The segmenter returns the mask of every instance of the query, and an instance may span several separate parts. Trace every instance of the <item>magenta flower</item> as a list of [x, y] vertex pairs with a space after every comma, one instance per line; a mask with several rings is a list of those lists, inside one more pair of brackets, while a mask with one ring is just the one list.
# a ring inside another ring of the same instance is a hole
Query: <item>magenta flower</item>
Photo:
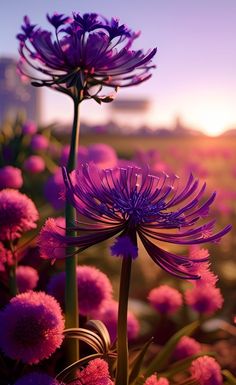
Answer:
[[38, 219], [39, 215], [37, 210], [32, 200], [25, 195], [16, 190], [10, 189], [5, 189], [0, 192], [0, 229], [1, 227], [0, 238], [2, 240], [14, 240], [20, 237], [22, 233], [30, 230], [36, 227], [35, 223]]
[[36, 155], [32, 155], [26, 159], [23, 165], [24, 169], [28, 172], [35, 174], [41, 173], [45, 168], [45, 163], [44, 159], [40, 156]]
[[174, 352], [174, 357], [176, 360], [180, 360], [196, 354], [201, 352], [201, 346], [199, 342], [198, 342], [193, 338], [187, 336], [183, 336], [179, 341], [176, 346]]
[[43, 292], [28, 292], [20, 294], [13, 298], [10, 302], [0, 314], [0, 327], [1, 331], [0, 340], [0, 346], [3, 352], [12, 359], [21, 360], [25, 363], [30, 364], [34, 364], [39, 362], [43, 359], [48, 358], [55, 350], [61, 346], [63, 339], [64, 322], [60, 307], [56, 300], [52, 297]]
[[62, 383], [60, 383], [56, 380], [45, 373], [39, 372], [32, 372], [22, 377], [16, 381], [14, 385], [62, 385]]
[[22, 127], [22, 133], [25, 135], [34, 135], [37, 131], [37, 127], [35, 123], [31, 121], [29, 121], [25, 123]]
[[62, 216], [57, 218], [51, 218], [47, 219], [39, 234], [38, 240], [38, 244], [40, 248], [40, 257], [44, 259], [52, 259], [52, 260], [65, 258], [65, 252], [64, 243], [53, 236], [54, 232], [55, 231], [63, 237], [65, 236], [65, 220]]
[[92, 145], [88, 147], [88, 151], [87, 162], [94, 162], [98, 167], [102, 169], [109, 168], [114, 168], [117, 164], [118, 159], [115, 150], [110, 146], [102, 143], [98, 143]]
[[32, 137], [30, 145], [32, 150], [35, 151], [39, 151], [46, 150], [48, 148], [49, 144], [48, 137], [47, 139], [44, 135], [38, 134], [37, 134]]
[[[111, 340], [113, 343], [117, 336], [117, 331], [118, 309], [118, 302], [113, 300], [111, 300], [104, 303], [100, 310], [95, 316], [95, 318], [100, 320], [104, 323], [107, 328], [110, 335]], [[133, 313], [129, 311], [128, 313], [127, 322], [127, 329], [128, 339], [130, 340], [134, 340], [138, 335], [140, 330], [140, 326], [139, 322]]]
[[19, 189], [22, 187], [23, 183], [22, 175], [21, 170], [15, 167], [11, 166], [7, 166], [0, 168], [0, 190], [3, 189], [8, 188]]
[[154, 374], [147, 378], [147, 379], [144, 384], [145, 385], [169, 385], [169, 382], [166, 378], [162, 377], [161, 377], [158, 379], [156, 374]]
[[85, 368], [79, 372], [78, 377], [78, 379], [72, 382], [71, 385], [82, 385], [80, 384], [87, 385], [114, 385], [114, 384], [110, 377], [108, 366], [107, 362], [103, 359], [97, 358], [98, 359], [91, 360]]
[[207, 356], [203, 356], [198, 358], [192, 362], [190, 369], [192, 376], [195, 380], [197, 380], [200, 385], [221, 385], [223, 384], [223, 380], [220, 367], [216, 360], [212, 357]]
[[224, 300], [219, 288], [213, 286], [207, 285], [199, 285], [195, 287], [187, 290], [186, 290], [185, 294], [185, 298], [187, 305], [191, 307], [194, 310], [201, 314], [210, 315], [214, 314], [217, 310], [221, 309]]
[[167, 285], [162, 285], [158, 287], [151, 290], [148, 296], [148, 299], [153, 308], [162, 314], [172, 314], [176, 312], [182, 306], [183, 302], [182, 296], [180, 292], [177, 290]]
[[162, 247], [162, 243], [172, 243], [178, 245], [202, 244], [208, 242], [217, 241], [230, 230], [231, 226], [226, 227], [217, 233], [213, 234], [214, 221], [197, 224], [200, 220], [208, 215], [209, 208], [215, 197], [215, 193], [202, 204], [202, 200], [206, 186], [198, 187], [198, 181], [191, 175], [185, 185], [181, 189], [177, 176], [168, 177], [165, 173], [158, 176], [150, 176], [147, 169], [141, 169], [134, 167], [100, 170], [94, 165], [84, 165], [73, 175], [73, 183], [64, 168], [64, 175], [68, 200], [76, 209], [78, 214], [86, 218], [86, 223], [79, 222], [74, 225], [74, 230], [79, 232], [79, 237], [62, 237], [60, 229], [51, 234], [57, 244], [77, 246], [79, 252], [91, 246], [114, 236], [118, 236], [118, 241], [112, 248], [112, 254], [123, 256], [127, 254], [127, 237], [130, 238], [131, 245], [129, 249], [131, 258], [137, 258], [137, 248], [136, 239], [137, 233], [146, 250], [155, 263], [171, 274], [181, 278], [192, 279], [200, 278], [198, 274], [191, 273], [192, 264], [206, 261], [207, 257], [197, 259], [192, 259], [185, 256], [173, 254]]
[[[100, 311], [105, 301], [111, 300], [112, 294], [112, 286], [110, 281], [108, 277], [102, 272], [98, 269], [92, 266], [87, 266], [77, 266], [77, 278], [79, 298], [79, 310], [81, 315], [92, 316]], [[54, 296], [59, 302], [64, 307], [65, 285], [65, 280], [66, 276], [64, 271], [53, 276], [50, 281], [47, 288], [48, 293]]]
[[124, 25], [120, 25], [118, 20], [113, 18], [109, 21], [103, 17], [93, 13], [81, 15], [75, 12], [72, 17], [59, 14], [46, 17], [55, 30], [55, 35], [48, 31], [31, 24], [29, 18], [25, 16], [21, 34], [17, 36], [20, 42], [19, 50], [21, 57], [18, 68], [22, 74], [35, 81], [31, 84], [38, 86], [48, 86], [77, 98], [79, 94], [79, 100], [93, 98], [97, 100], [110, 101], [110, 98], [101, 97], [100, 92], [104, 86], [115, 88], [138, 84], [150, 78], [150, 71], [154, 66], [150, 64], [151, 60], [156, 52], [156, 48], [144, 54], [141, 49], [136, 51], [131, 49], [132, 44], [139, 34], [133, 32]]
[[25, 266], [21, 265], [23, 266], [18, 266], [16, 270], [16, 274], [17, 286], [20, 293], [31, 290], [35, 289], [37, 285], [39, 278], [39, 276], [37, 270], [30, 266]]

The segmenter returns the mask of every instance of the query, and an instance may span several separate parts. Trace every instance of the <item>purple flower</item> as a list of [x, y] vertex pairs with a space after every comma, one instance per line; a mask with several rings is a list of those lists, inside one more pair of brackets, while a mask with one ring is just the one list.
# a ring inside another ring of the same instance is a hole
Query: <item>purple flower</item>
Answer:
[[37, 285], [39, 278], [39, 276], [37, 270], [29, 266], [18, 266], [16, 270], [16, 272], [17, 286], [20, 293], [31, 290], [35, 289]]
[[151, 290], [148, 296], [148, 299], [153, 308], [157, 310], [159, 313], [164, 314], [172, 314], [176, 312], [182, 305], [183, 301], [181, 293], [177, 290], [167, 285], [162, 285], [158, 287]]
[[207, 356], [203, 356], [198, 358], [192, 362], [190, 369], [193, 378], [201, 385], [219, 385], [223, 384], [223, 380], [220, 367], [216, 360], [212, 357]]
[[187, 336], [183, 336], [179, 341], [175, 348], [174, 353], [174, 357], [176, 360], [180, 360], [196, 354], [201, 352], [201, 346], [199, 342], [198, 342], [193, 338]]
[[0, 327], [1, 331], [0, 340], [0, 346], [3, 352], [12, 359], [21, 360], [25, 363], [29, 364], [33, 364], [37, 363], [43, 359], [48, 358], [55, 350], [61, 346], [63, 339], [64, 322], [60, 307], [56, 300], [52, 297], [43, 292], [28, 292], [20, 294], [13, 298], [10, 302], [0, 314]]
[[154, 66], [150, 64], [156, 52], [156, 48], [145, 53], [141, 50], [131, 50], [132, 42], [140, 35], [133, 32], [124, 25], [120, 25], [118, 20], [113, 18], [109, 21], [103, 17], [93, 13], [81, 15], [75, 12], [71, 18], [61, 14], [47, 15], [48, 20], [55, 29], [54, 36], [48, 31], [31, 24], [28, 17], [25, 17], [21, 33], [17, 36], [20, 42], [19, 50], [21, 56], [18, 68], [23, 76], [26, 76], [33, 80], [33, 85], [40, 86], [48, 86], [60, 91], [71, 95], [79, 100], [93, 98], [98, 101], [110, 101], [114, 98], [100, 96], [100, 92], [104, 86], [113, 88], [130, 86], [138, 84], [150, 78], [150, 71]]
[[[182, 188], [177, 176], [168, 176], [162, 173], [158, 176], [149, 175], [148, 170], [134, 167], [100, 170], [94, 165], [85, 165], [73, 174], [73, 183], [64, 168], [64, 177], [67, 190], [67, 198], [76, 209], [78, 214], [82, 215], [86, 219], [85, 223], [80, 221], [73, 226], [74, 230], [80, 232], [78, 237], [64, 237], [57, 231], [51, 234], [57, 243], [77, 246], [79, 252], [91, 246], [114, 236], [123, 237], [129, 237], [135, 247], [137, 233], [146, 250], [155, 263], [174, 276], [189, 279], [196, 279], [200, 276], [191, 272], [193, 264], [206, 261], [208, 257], [193, 259], [172, 253], [163, 249], [162, 243], [172, 243], [178, 245], [189, 245], [217, 241], [230, 230], [231, 226], [226, 227], [217, 233], [213, 234], [214, 220], [198, 224], [202, 218], [207, 217], [210, 206], [214, 200], [215, 192], [203, 203], [204, 192], [206, 186], [198, 187], [198, 181], [191, 175]], [[130, 249], [132, 259], [137, 256], [136, 248]], [[113, 248], [113, 253], [117, 255], [117, 247]], [[122, 242], [119, 242], [118, 247], [121, 252]]]
[[48, 148], [49, 142], [47, 138], [43, 135], [39, 134], [37, 134], [33, 136], [31, 140], [31, 144], [30, 144], [33, 151], [39, 151], [46, 150]]
[[25, 123], [22, 128], [22, 133], [25, 135], [34, 135], [37, 131], [37, 127], [35, 123], [31, 121], [29, 121]]
[[[110, 335], [111, 340], [113, 343], [117, 336], [117, 331], [118, 309], [118, 302], [114, 300], [109, 300], [111, 301], [106, 301], [103, 305], [100, 310], [95, 316], [95, 318], [101, 320], [105, 325]], [[129, 311], [128, 313], [127, 322], [127, 329], [128, 339], [130, 340], [134, 340], [138, 336], [140, 329], [140, 325], [138, 320], [133, 313]]]
[[37, 174], [42, 172], [45, 168], [45, 163], [44, 159], [40, 156], [36, 155], [32, 155], [26, 159], [23, 165], [25, 170], [33, 174]]
[[2, 240], [14, 240], [20, 237], [22, 233], [30, 230], [36, 227], [35, 223], [38, 219], [39, 215], [37, 210], [32, 200], [25, 195], [16, 190], [10, 189], [5, 189], [0, 192], [0, 229], [1, 227], [0, 238]]
[[8, 188], [19, 189], [22, 187], [23, 183], [22, 175], [21, 170], [15, 167], [11, 166], [7, 166], [0, 168], [0, 190], [3, 189]]
[[16, 381], [14, 385], [60, 385], [58, 381], [49, 376], [45, 373], [39, 372], [32, 372], [22, 377]]
[[[92, 316], [98, 312], [99, 312], [105, 301], [111, 300], [112, 292], [112, 286], [110, 281], [106, 275], [102, 272], [96, 268], [92, 266], [77, 266], [77, 277], [79, 297], [79, 308], [80, 314], [87, 316]], [[64, 271], [53, 276], [50, 281], [47, 288], [48, 293], [54, 296], [59, 302], [64, 307], [65, 285], [65, 280], [66, 276]]]
[[44, 186], [44, 193], [45, 197], [55, 210], [60, 210], [64, 208], [65, 203], [63, 199], [61, 199], [61, 197], [65, 190], [65, 188], [62, 175], [61, 170], [59, 170], [49, 177]]

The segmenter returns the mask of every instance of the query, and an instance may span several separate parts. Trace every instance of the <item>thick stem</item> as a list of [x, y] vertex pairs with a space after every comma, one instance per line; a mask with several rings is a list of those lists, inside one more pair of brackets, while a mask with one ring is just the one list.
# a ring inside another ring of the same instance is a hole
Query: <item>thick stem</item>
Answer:
[[127, 326], [127, 322], [128, 302], [130, 282], [131, 270], [132, 260], [131, 256], [129, 257], [123, 257], [121, 272], [120, 281], [119, 299], [118, 320], [118, 327], [117, 350], [117, 355], [118, 353], [117, 362], [116, 381], [116, 385], [128, 385], [128, 347]]
[[[66, 328], [75, 328], [79, 327], [78, 310], [78, 296], [77, 277], [76, 273], [77, 261], [77, 257], [78, 256], [74, 255], [75, 247], [69, 247], [67, 251], [66, 264], [66, 279], [65, 302], [65, 310]], [[74, 100], [74, 118], [73, 122], [69, 157], [67, 165], [67, 171], [70, 172], [76, 168], [79, 140], [79, 105], [78, 101]], [[69, 230], [69, 229], [76, 219], [76, 214], [75, 210], [72, 205], [71, 206], [67, 200], [65, 212], [66, 216], [66, 236], [74, 236], [76, 232]], [[79, 356], [78, 341], [72, 339], [68, 341], [68, 363], [72, 363], [78, 360]]]

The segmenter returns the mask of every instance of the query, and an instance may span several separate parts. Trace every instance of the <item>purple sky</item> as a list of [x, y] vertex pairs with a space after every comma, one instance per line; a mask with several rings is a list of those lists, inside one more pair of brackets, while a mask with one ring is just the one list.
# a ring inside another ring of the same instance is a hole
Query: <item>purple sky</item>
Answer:
[[[151, 125], [166, 124], [171, 125], [176, 116], [180, 115], [185, 123], [198, 127], [212, 134], [216, 134], [222, 130], [236, 125], [236, 51], [235, 47], [236, 25], [236, 0], [198, 0], [194, 1], [186, 0], [130, 0], [126, 1], [102, 0], [82, 0], [53, 1], [42, 0], [37, 3], [27, 0], [16, 1], [8, 0], [1, 5], [1, 15], [2, 37], [0, 43], [0, 56], [12, 55], [17, 57], [17, 43], [15, 36], [19, 30], [24, 15], [28, 14], [33, 22], [46, 27], [45, 14], [56, 11], [69, 14], [73, 11], [88, 12], [95, 11], [107, 17], [116, 16], [134, 30], [142, 30], [142, 34], [136, 43], [136, 48], [146, 49], [158, 46], [158, 55], [154, 61], [157, 66], [153, 77], [147, 82], [137, 87], [119, 91], [119, 97], [149, 97], [154, 101], [150, 113], [140, 117], [140, 121], [147, 120]], [[67, 121], [71, 118], [72, 110], [70, 100], [52, 91], [48, 91], [44, 93], [43, 110], [43, 121], [60, 120]], [[107, 107], [96, 106], [93, 102], [85, 102], [82, 107], [82, 117], [101, 123], [110, 114]]]

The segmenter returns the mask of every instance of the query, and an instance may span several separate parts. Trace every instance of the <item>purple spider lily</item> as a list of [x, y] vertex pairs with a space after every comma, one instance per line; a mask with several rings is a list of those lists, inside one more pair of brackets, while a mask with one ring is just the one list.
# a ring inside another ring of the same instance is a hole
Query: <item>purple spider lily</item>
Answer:
[[138, 37], [140, 33], [134, 33], [124, 25], [120, 25], [118, 20], [113, 18], [109, 21], [103, 17], [93, 13], [81, 15], [75, 12], [71, 18], [62, 14], [47, 15], [48, 20], [55, 30], [55, 36], [49, 31], [31, 24], [29, 18], [25, 16], [21, 34], [16, 35], [21, 43], [19, 49], [21, 57], [18, 67], [21, 74], [26, 76], [32, 80], [32, 84], [36, 86], [48, 86], [80, 100], [93, 98], [98, 102], [110, 102], [114, 96], [101, 96], [100, 92], [104, 86], [114, 88], [132, 86], [151, 78], [150, 70], [156, 66], [149, 64], [156, 52], [156, 48], [145, 53], [141, 50], [136, 51], [131, 49], [134, 39]]
[[86, 218], [86, 222], [79, 221], [73, 226], [73, 230], [78, 231], [78, 237], [67, 237], [58, 232], [53, 235], [59, 245], [70, 246], [76, 246], [79, 252], [93, 245], [117, 235], [115, 244], [111, 248], [113, 255], [118, 256], [136, 258], [138, 253], [136, 236], [138, 235], [147, 252], [154, 262], [166, 271], [175, 276], [187, 279], [199, 279], [199, 275], [193, 273], [193, 264], [208, 261], [206, 256], [198, 259], [172, 253], [161, 248], [163, 243], [172, 243], [178, 245], [191, 245], [217, 241], [232, 229], [230, 225], [226, 226], [223, 230], [213, 234], [214, 221], [208, 221], [202, 224], [197, 224], [200, 220], [208, 215], [209, 207], [215, 199], [215, 192], [206, 201], [202, 202], [206, 185], [199, 187], [199, 182], [191, 175], [184, 185], [180, 184], [179, 178], [175, 175], [171, 176], [162, 173], [158, 176], [149, 175], [148, 170], [134, 167], [100, 170], [94, 165], [85, 165], [76, 171], [72, 182], [67, 171], [63, 169], [68, 199], [82, 217]]

